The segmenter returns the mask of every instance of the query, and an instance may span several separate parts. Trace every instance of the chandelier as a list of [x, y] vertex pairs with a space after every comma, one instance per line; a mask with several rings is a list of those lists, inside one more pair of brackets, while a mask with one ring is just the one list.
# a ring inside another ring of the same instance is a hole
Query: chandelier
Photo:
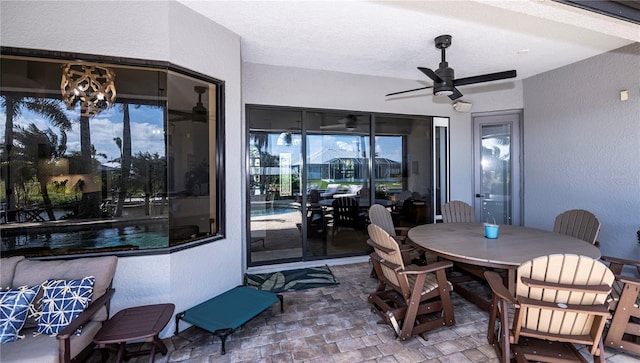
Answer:
[[81, 115], [87, 117], [93, 117], [99, 112], [112, 105], [116, 99], [115, 78], [115, 73], [111, 70], [105, 67], [84, 63], [65, 63], [63, 67], [61, 86], [62, 97], [69, 110], [73, 110], [79, 102]]

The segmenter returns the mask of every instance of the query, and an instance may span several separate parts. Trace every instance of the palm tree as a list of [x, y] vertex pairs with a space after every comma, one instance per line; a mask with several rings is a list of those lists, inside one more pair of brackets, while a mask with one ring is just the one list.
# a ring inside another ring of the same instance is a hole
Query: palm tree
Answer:
[[166, 177], [166, 158], [161, 156], [157, 153], [151, 154], [147, 152], [138, 152], [132, 159], [132, 163], [131, 184], [138, 189], [143, 191], [145, 196], [145, 215], [150, 215], [150, 196], [164, 191], [164, 181]]
[[4, 149], [4, 160], [3, 164], [5, 179], [6, 207], [7, 212], [7, 221], [16, 221], [16, 216], [15, 195], [13, 192], [13, 177], [15, 172], [11, 170], [12, 157], [14, 120], [21, 115], [25, 109], [39, 114], [43, 116], [55, 126], [60, 128], [61, 132], [71, 129], [71, 122], [64, 112], [58, 100], [47, 99], [5, 94], [0, 100], [0, 106], [4, 107], [6, 112]]
[[[80, 138], [81, 144], [80, 161], [78, 173], [81, 174], [92, 174], [94, 170], [93, 169], [92, 156], [93, 154], [90, 131], [89, 116], [85, 116], [81, 110], [79, 121], [80, 127]], [[95, 191], [83, 191], [81, 201], [79, 207], [79, 213], [78, 217], [83, 218], [97, 218], [101, 217], [101, 212], [100, 208], [101, 198], [100, 191]]]
[[124, 203], [128, 191], [132, 160], [131, 153], [131, 132], [130, 121], [129, 106], [127, 102], [122, 105], [123, 117], [123, 139], [119, 141], [119, 146], [121, 149], [121, 174], [117, 205], [114, 217], [121, 217]]
[[32, 171], [31, 175], [35, 174], [43, 200], [44, 207], [50, 221], [56, 220], [53, 211], [53, 207], [47, 189], [47, 184], [50, 173], [49, 168], [51, 162], [60, 157], [66, 152], [66, 145], [67, 137], [65, 131], [61, 131], [60, 137], [49, 128], [45, 130], [39, 130], [33, 122], [26, 129], [18, 126], [15, 135], [16, 146], [15, 157], [17, 164], [22, 166], [20, 169], [24, 172], [28, 170]]

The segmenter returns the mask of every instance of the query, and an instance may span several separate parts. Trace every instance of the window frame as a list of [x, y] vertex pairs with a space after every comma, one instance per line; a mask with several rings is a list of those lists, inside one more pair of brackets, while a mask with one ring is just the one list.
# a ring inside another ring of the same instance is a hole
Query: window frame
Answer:
[[[215, 121], [215, 160], [210, 160], [210, 171], [215, 169], [215, 189], [210, 192], [215, 194], [215, 215], [211, 216], [216, 219], [217, 230], [215, 234], [198, 239], [171, 246], [168, 243], [167, 247], [130, 250], [107, 249], [100, 251], [95, 251], [87, 249], [79, 253], [56, 253], [55, 249], [51, 250], [52, 254], [28, 256], [33, 258], [44, 259], [53, 259], [79, 257], [88, 257], [109, 255], [122, 256], [134, 256], [168, 254], [188, 249], [221, 240], [226, 238], [226, 219], [225, 182], [225, 113], [225, 81], [192, 70], [166, 61], [122, 57], [50, 50], [9, 47], [1, 46], [0, 55], [10, 57], [31, 58], [35, 60], [70, 61], [82, 61], [152, 69], [163, 72], [173, 72], [215, 85], [216, 91], [215, 100], [216, 104], [214, 117]], [[165, 117], [165, 131], [166, 133], [167, 121]]]

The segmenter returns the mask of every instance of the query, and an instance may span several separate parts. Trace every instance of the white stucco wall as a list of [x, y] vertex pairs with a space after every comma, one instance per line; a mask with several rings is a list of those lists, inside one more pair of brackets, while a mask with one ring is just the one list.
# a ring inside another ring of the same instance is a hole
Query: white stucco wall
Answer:
[[[473, 175], [472, 170], [472, 138], [471, 113], [462, 113], [454, 111], [448, 98], [433, 97], [430, 90], [411, 93], [398, 98], [386, 98], [385, 94], [395, 91], [420, 87], [425, 85], [415, 81], [315, 70], [248, 63], [243, 64], [242, 88], [243, 104], [257, 104], [380, 112], [415, 115], [450, 117], [451, 183], [451, 198], [473, 203], [472, 192]], [[501, 83], [497, 85], [479, 85], [460, 88], [464, 96], [462, 100], [473, 103], [472, 112], [481, 112], [523, 108], [521, 81]], [[416, 69], [416, 80], [426, 79]]]
[[[140, 1], [121, 2], [117, 1], [97, 2], [59, 1], [2, 1], [0, 11], [1, 20], [0, 39], [2, 46], [52, 50], [167, 61], [212, 77], [225, 81], [226, 149], [225, 197], [227, 221], [242, 220], [243, 204], [236, 202], [241, 199], [242, 170], [238, 168], [242, 161], [242, 144], [240, 87], [241, 67], [239, 37], [178, 3], [171, 1]], [[176, 304], [177, 313], [242, 283], [243, 274], [242, 229], [235, 223], [227, 223], [226, 239], [198, 247], [167, 255], [124, 257], [119, 259], [114, 284], [116, 291], [112, 301], [112, 313], [131, 306], [171, 301]], [[163, 336], [172, 335], [174, 324], [173, 319], [164, 331]]]
[[[640, 226], [640, 44], [636, 43], [629, 46], [524, 80], [524, 100], [525, 204], [525, 225], [547, 229], [552, 228], [555, 216], [564, 210], [577, 208], [591, 210], [602, 222], [599, 238], [602, 254], [639, 260], [640, 248], [636, 239], [636, 232]], [[618, 93], [622, 90], [629, 90], [629, 100], [622, 102]]]

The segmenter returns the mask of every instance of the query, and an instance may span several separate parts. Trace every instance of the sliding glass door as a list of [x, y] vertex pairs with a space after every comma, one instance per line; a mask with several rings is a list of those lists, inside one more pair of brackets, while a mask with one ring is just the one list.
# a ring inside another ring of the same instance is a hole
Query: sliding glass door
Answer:
[[248, 114], [250, 128], [248, 144], [249, 149], [248, 216], [248, 259], [250, 263], [262, 263], [277, 260], [286, 260], [297, 261], [303, 257], [301, 232], [304, 227], [302, 222], [301, 193], [301, 133], [300, 126], [301, 112], [266, 109], [251, 109]]
[[341, 257], [369, 253], [369, 247], [366, 243], [367, 210], [370, 205], [370, 130], [371, 118], [369, 114], [312, 111], [306, 113], [306, 153], [307, 225], [307, 251], [309, 258]]
[[434, 138], [434, 122], [432, 117], [379, 114], [364, 112], [286, 108], [262, 106], [247, 106], [248, 138], [247, 256], [249, 266], [296, 261], [367, 255], [371, 250], [367, 243], [368, 208], [375, 203], [384, 205], [393, 215], [396, 225], [410, 226], [435, 222], [436, 191], [448, 190], [448, 179], [439, 179], [442, 168], [435, 170], [439, 178], [434, 178], [434, 155], [447, 158], [434, 148], [434, 140], [446, 141], [441, 134]]

